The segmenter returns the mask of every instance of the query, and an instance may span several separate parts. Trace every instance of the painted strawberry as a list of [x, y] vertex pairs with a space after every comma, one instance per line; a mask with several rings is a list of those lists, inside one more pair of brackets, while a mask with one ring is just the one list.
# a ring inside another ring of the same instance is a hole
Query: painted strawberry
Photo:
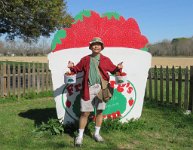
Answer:
[[69, 109], [71, 105], [71, 102], [68, 100], [66, 101], [66, 105]]
[[134, 102], [135, 101], [131, 98], [128, 100], [129, 106], [132, 106]]

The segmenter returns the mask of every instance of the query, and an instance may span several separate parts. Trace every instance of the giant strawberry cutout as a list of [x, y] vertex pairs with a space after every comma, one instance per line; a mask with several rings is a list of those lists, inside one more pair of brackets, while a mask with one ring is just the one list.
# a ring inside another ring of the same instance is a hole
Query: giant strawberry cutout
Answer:
[[78, 63], [79, 59], [91, 53], [88, 49], [89, 42], [95, 37], [101, 37], [106, 49], [101, 53], [110, 58], [115, 65], [123, 61], [124, 63], [124, 71], [127, 75], [126, 81], [120, 78], [120, 82], [115, 82], [115, 76], [110, 75], [110, 83], [114, 90], [113, 96], [106, 106], [106, 108], [103, 112], [103, 118], [120, 118], [120, 122], [125, 122], [131, 119], [138, 119], [141, 115], [148, 72], [148, 71], [151, 66], [151, 54], [147, 52], [146, 44], [149, 42], [146, 37], [142, 35], [139, 27], [135, 19], [133, 18], [126, 19], [117, 13], [105, 13], [101, 15], [93, 11], [81, 11], [77, 16], [74, 17], [74, 22], [70, 28], [65, 28], [60, 30], [56, 33], [51, 46], [52, 52], [48, 55], [49, 65], [52, 75], [52, 79], [58, 119], [65, 123], [73, 122], [79, 119], [80, 115], [80, 105], [83, 76], [84, 72], [77, 73], [76, 83], [72, 84], [68, 84], [64, 83], [64, 75], [68, 68], [66, 67], [69, 60]]

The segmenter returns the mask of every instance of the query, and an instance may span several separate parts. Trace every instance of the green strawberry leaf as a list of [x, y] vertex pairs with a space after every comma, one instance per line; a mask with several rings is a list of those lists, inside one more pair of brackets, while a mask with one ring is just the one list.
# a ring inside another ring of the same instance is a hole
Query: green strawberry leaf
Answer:
[[62, 29], [63, 30], [58, 30], [54, 37], [54, 38], [51, 45], [51, 50], [54, 50], [55, 49], [57, 44], [61, 44], [61, 42], [62, 44], [61, 39], [66, 37], [66, 31]]
[[82, 11], [74, 17], [74, 21], [75, 20], [73, 24], [74, 24], [80, 20], [81, 21], [83, 21], [83, 16], [90, 17], [91, 15], [91, 14], [90, 10], [84, 10]]
[[146, 51], [147, 53], [148, 49], [147, 47], [146, 47], [142, 48], [139, 50]]
[[102, 13], [102, 17], [106, 17], [110, 20], [113, 16], [116, 20], [119, 20], [120, 16], [118, 13], [114, 12], [108, 12], [103, 14]]
[[121, 80], [118, 80], [118, 83], [123, 83], [125, 81]]

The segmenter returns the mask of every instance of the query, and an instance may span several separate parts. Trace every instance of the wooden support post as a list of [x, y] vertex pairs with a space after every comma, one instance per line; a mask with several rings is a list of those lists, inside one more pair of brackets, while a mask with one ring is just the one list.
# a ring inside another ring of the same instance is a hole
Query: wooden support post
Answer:
[[6, 65], [7, 64], [3, 63], [3, 78], [4, 82], [3, 80], [4, 84], [4, 90], [3, 95], [6, 96], [7, 96], [7, 72]]
[[187, 110], [188, 110], [188, 67], [186, 67], [185, 72], [185, 80], [184, 85], [185, 83], [184, 88], [184, 109]]
[[35, 63], [33, 63], [32, 68], [33, 66], [32, 71], [32, 90], [33, 88], [32, 92], [35, 92], [36, 90], [36, 75], [35, 68], [36, 70], [35, 66], [36, 68]]
[[190, 66], [190, 80], [189, 93], [189, 110], [193, 111], [193, 66]]
[[44, 75], [45, 77], [44, 67], [44, 63], [42, 63], [41, 70], [41, 90], [43, 93], [44, 89], [44, 84], [45, 80]]
[[10, 64], [8, 64], [7, 67], [7, 96], [9, 97], [11, 94], [11, 89], [10, 85], [11, 81], [10, 72]]
[[20, 99], [21, 93], [21, 66], [19, 63], [17, 67], [18, 68], [17, 71], [17, 93], [18, 99]]
[[158, 101], [158, 79], [157, 75], [158, 77], [157, 72], [157, 66], [155, 66], [154, 71], [154, 90], [155, 88], [154, 93], [154, 97], [155, 101]]
[[170, 85], [169, 87], [170, 82], [169, 69], [167, 65], [166, 70], [166, 103], [170, 104], [168, 103], [170, 103], [169, 95], [170, 93], [169, 89]]
[[28, 65], [28, 70], [27, 74], [28, 72], [27, 81], [28, 81], [27, 88], [28, 89], [27, 92], [30, 93], [31, 85], [31, 67], [29, 62]]
[[164, 102], [163, 91], [163, 69], [161, 65], [160, 70], [160, 100], [162, 104]]
[[13, 76], [12, 80], [13, 88], [13, 96], [17, 95], [16, 94], [15, 92], [16, 88], [16, 68], [14, 62], [12, 68], [13, 72]]
[[182, 89], [182, 78], [181, 67], [179, 67], [178, 78], [178, 105], [181, 109], [181, 103]]
[[152, 69], [150, 69], [149, 72], [149, 100], [152, 100]]
[[1, 82], [0, 87], [1, 97], [4, 97], [4, 82], [3, 71], [4, 73], [3, 68], [3, 64], [0, 64], [0, 84]]
[[23, 97], [25, 95], [26, 87], [26, 67], [24, 63], [23, 64], [22, 68], [23, 72], [23, 78], [22, 76], [23, 80], [23, 86], [22, 84], [23, 90], [23, 95], [22, 93]]
[[49, 77], [48, 64], [46, 66], [46, 91], [50, 90], [49, 89], [49, 81], [48, 83]]
[[176, 95], [176, 86], [175, 81], [176, 83], [175, 76], [175, 69], [173, 65], [172, 70], [172, 105], [175, 106], [176, 101], [175, 103]]
[[37, 64], [37, 78], [36, 82], [37, 88], [37, 93], [41, 92], [40, 91], [40, 64]]

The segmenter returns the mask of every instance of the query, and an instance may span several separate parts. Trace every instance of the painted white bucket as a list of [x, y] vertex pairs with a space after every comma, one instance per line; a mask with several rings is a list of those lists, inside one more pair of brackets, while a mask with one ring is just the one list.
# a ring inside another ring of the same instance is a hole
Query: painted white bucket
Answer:
[[66, 84], [71, 84], [76, 83], [76, 74], [72, 75], [66, 75], [65, 73], [64, 78], [65, 85]]
[[[106, 47], [104, 51], [102, 51], [103, 55], [107, 56], [111, 59], [114, 64], [118, 64], [122, 61], [124, 62], [123, 67], [124, 71], [127, 75], [127, 84], [116, 84], [115, 76], [110, 75], [110, 82], [114, 87], [114, 96], [109, 102], [106, 106], [106, 110], [103, 111], [105, 115], [114, 116], [111, 114], [115, 113], [122, 116], [120, 122], [126, 122], [131, 119], [137, 119], [141, 117], [144, 99], [145, 91], [149, 68], [151, 67], [151, 61], [152, 57], [150, 53], [137, 49], [129, 48], [115, 47]], [[79, 105], [78, 100], [80, 100], [80, 93], [82, 89], [82, 83], [84, 72], [76, 73], [76, 83], [68, 85], [64, 84], [64, 76], [65, 72], [69, 72], [69, 68], [66, 67], [69, 60], [77, 64], [80, 60], [83, 57], [90, 54], [90, 50], [86, 46], [81, 48], [75, 48], [67, 49], [56, 52], [52, 52], [48, 55], [49, 63], [49, 67], [51, 71], [52, 75], [53, 88], [54, 92], [54, 99], [56, 103], [57, 116], [59, 120], [65, 124], [69, 122], [79, 121], [78, 109], [77, 105]]]
[[127, 75], [123, 76], [115, 76], [115, 80], [116, 84], [122, 84], [127, 83]]

